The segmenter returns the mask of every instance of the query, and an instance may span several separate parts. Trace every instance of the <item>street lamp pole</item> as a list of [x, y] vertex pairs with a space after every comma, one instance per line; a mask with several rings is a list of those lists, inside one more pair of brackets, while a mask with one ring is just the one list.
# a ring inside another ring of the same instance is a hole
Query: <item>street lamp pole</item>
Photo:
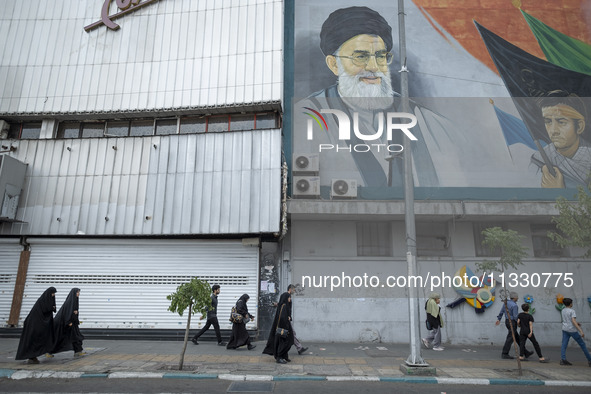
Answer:
[[[407, 254], [406, 252], [407, 262], [408, 278], [417, 276], [416, 253], [416, 234], [414, 208], [414, 184], [412, 172], [412, 159], [411, 144], [409, 138], [403, 138], [404, 166], [404, 192], [406, 237]], [[418, 289], [412, 286], [408, 286], [410, 337], [410, 354], [405, 363], [410, 366], [423, 366], [427, 365], [422, 357], [421, 350], [421, 344], [419, 326], [419, 320]], [[400, 59], [400, 66], [401, 100], [402, 112], [409, 112], [408, 71], [406, 64], [406, 48], [405, 25], [404, 0], [398, 0], [399, 45]]]

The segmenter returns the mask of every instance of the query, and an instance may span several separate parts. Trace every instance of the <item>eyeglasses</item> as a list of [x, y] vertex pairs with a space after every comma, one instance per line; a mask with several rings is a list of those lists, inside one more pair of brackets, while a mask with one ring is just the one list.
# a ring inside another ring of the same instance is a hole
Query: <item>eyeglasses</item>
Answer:
[[393, 53], [384, 51], [380, 51], [373, 54], [366, 52], [362, 52], [356, 53], [352, 56], [336, 56], [334, 57], [346, 58], [350, 59], [355, 66], [363, 67], [367, 65], [371, 57], [375, 57], [376, 62], [378, 66], [383, 66], [391, 64], [393, 60]]

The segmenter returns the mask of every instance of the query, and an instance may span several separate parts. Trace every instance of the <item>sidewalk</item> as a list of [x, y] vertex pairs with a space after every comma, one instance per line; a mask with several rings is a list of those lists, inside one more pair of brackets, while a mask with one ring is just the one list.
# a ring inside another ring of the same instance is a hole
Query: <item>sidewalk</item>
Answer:
[[304, 355], [298, 355], [294, 347], [290, 353], [291, 362], [285, 365], [277, 364], [272, 357], [261, 353], [265, 345], [263, 341], [255, 342], [257, 348], [251, 351], [246, 349], [230, 350], [219, 346], [214, 342], [201, 342], [196, 346], [189, 341], [185, 355], [183, 372], [177, 369], [183, 343], [178, 341], [88, 340], [83, 343], [87, 356], [73, 358], [73, 352], [60, 353], [53, 358], [38, 357], [42, 363], [35, 365], [13, 360], [19, 340], [2, 338], [0, 342], [0, 378], [18, 379], [55, 377], [60, 378], [81, 378], [94, 377], [117, 378], [135, 377], [244, 380], [341, 380], [396, 381], [456, 384], [516, 384], [568, 386], [591, 386], [591, 369], [578, 347], [569, 347], [568, 358], [574, 366], [559, 366], [560, 348], [543, 347], [544, 355], [552, 360], [547, 364], [539, 363], [534, 354], [528, 362], [522, 362], [523, 376], [519, 377], [516, 370], [517, 361], [500, 359], [500, 347], [455, 345], [446, 347], [445, 351], [438, 352], [427, 349], [422, 350], [423, 359], [432, 367], [436, 368], [437, 376], [410, 376], [402, 374], [400, 367], [410, 353], [409, 346], [404, 344], [306, 343], [309, 348]]

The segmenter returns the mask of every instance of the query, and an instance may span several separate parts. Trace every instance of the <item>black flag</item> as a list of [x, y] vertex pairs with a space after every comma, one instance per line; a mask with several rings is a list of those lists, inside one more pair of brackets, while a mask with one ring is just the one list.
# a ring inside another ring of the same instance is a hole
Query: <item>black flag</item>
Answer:
[[[576, 99], [579, 103], [588, 101], [587, 97], [591, 97], [591, 76], [566, 69], [538, 58], [524, 51], [501, 38], [479, 24], [474, 22], [502, 79], [511, 96], [522, 118], [534, 140], [542, 140], [550, 142], [546, 131], [543, 118], [537, 101], [544, 97], [551, 96], [559, 91], [563, 97], [576, 96], [584, 100]], [[583, 109], [583, 115], [588, 119], [586, 115], [587, 110]]]

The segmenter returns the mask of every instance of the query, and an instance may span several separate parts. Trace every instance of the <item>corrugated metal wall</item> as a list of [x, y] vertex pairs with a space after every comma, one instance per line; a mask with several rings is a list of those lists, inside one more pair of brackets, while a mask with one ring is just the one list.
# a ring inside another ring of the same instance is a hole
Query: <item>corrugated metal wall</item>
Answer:
[[281, 130], [257, 130], [253, 131], [125, 138], [42, 140], [27, 140], [11, 141], [18, 149], [10, 155], [28, 165], [24, 188], [16, 218], [24, 223], [0, 223], [0, 234], [25, 235], [154, 235], [268, 233], [279, 231], [281, 195]]
[[[82, 328], [148, 328], [177, 329], [186, 327], [187, 314], [180, 316], [167, 310], [170, 303], [165, 297], [175, 291], [178, 286], [196, 276], [212, 285], [218, 283], [221, 287], [218, 308], [218, 316], [221, 327], [228, 329], [232, 327], [228, 319], [231, 308], [242, 294], [249, 294], [252, 299], [249, 303], [249, 312], [257, 316], [256, 297], [258, 286], [258, 246], [244, 246], [240, 240], [193, 240], [83, 239], [38, 239], [30, 238], [31, 256], [19, 322], [20, 327], [39, 296], [50, 286], [57, 287], [56, 303], [59, 310], [70, 289], [76, 287], [81, 289], [80, 304], [80, 317], [83, 322]], [[207, 321], [194, 318], [191, 325], [193, 329], [201, 327]], [[256, 321], [249, 324], [249, 329], [256, 329]]]
[[[256, 103], [281, 102], [282, 89], [283, 1], [259, 0], [160, 0], [115, 20], [122, 27], [115, 32], [102, 26], [87, 33], [84, 27], [100, 20], [104, 1], [90, 0], [68, 1], [26, 0], [20, 1], [0, 0], [0, 115], [115, 112], [213, 107], [235, 107]], [[117, 13], [116, 2], [112, 1], [110, 15]]]
[[4, 326], [9, 319], [18, 269], [20, 254], [23, 248], [19, 243], [19, 239], [4, 239], [0, 238], [0, 326]]

